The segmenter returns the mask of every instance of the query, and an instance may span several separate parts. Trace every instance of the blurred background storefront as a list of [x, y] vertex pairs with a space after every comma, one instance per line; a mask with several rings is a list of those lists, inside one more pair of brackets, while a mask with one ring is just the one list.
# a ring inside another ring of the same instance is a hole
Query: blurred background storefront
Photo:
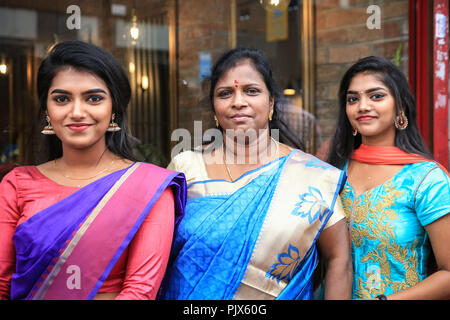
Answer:
[[51, 46], [60, 41], [75, 39], [91, 42], [108, 50], [119, 60], [129, 76], [133, 94], [129, 107], [129, 118], [131, 133], [137, 140], [136, 154], [143, 160], [165, 166], [170, 160], [170, 150], [178, 141], [171, 141], [171, 133], [178, 128], [185, 128], [194, 134], [194, 121], [202, 121], [202, 131], [215, 127], [208, 98], [208, 79], [212, 65], [220, 53], [230, 48], [245, 46], [261, 49], [269, 58], [273, 66], [275, 77], [283, 93], [281, 108], [285, 119], [291, 127], [305, 141], [306, 151], [323, 157], [334, 128], [338, 110], [337, 94], [340, 78], [348, 67], [362, 56], [375, 55], [391, 59], [407, 74], [418, 103], [420, 128], [429, 146], [439, 161], [448, 166], [449, 133], [448, 90], [448, 0], [390, 0], [386, 1], [350, 0], [88, 0], [56, 1], [0, 0], [0, 163], [32, 164], [39, 160], [39, 145], [29, 143], [29, 137], [36, 133], [38, 103], [36, 91], [36, 75], [39, 65]]

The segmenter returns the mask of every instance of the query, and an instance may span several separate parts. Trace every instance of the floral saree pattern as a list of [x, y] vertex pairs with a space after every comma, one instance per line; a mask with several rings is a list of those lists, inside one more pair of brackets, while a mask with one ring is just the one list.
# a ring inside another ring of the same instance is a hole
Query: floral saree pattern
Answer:
[[173, 159], [177, 163], [190, 163], [188, 168], [174, 166], [177, 171], [185, 172], [188, 182], [188, 198], [185, 216], [175, 237], [171, 264], [163, 282], [161, 298], [166, 299], [312, 299], [312, 274], [317, 264], [316, 239], [333, 215], [333, 221], [330, 225], [344, 218], [338, 195], [346, 179], [342, 172], [299, 150], [293, 150], [289, 155], [275, 160], [257, 169], [248, 172], [233, 182], [223, 180], [193, 179], [189, 171], [201, 172], [194, 165], [203, 165], [201, 155], [181, 154], [181, 159]]

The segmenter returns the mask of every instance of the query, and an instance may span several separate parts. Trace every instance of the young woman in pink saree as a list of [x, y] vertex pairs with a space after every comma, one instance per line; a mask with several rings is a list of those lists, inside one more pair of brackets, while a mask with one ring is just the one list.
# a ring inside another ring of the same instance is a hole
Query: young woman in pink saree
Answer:
[[41, 65], [38, 74], [38, 90], [42, 116], [46, 115], [47, 125], [42, 132], [49, 140], [49, 161], [37, 166], [18, 167], [5, 176], [0, 185], [0, 299], [154, 299], [165, 271], [171, 247], [173, 232], [183, 213], [186, 193], [184, 175], [146, 163], [135, 162], [127, 137], [125, 110], [130, 98], [130, 88], [127, 77], [116, 60], [107, 52], [93, 45], [77, 41], [68, 41], [56, 45]]

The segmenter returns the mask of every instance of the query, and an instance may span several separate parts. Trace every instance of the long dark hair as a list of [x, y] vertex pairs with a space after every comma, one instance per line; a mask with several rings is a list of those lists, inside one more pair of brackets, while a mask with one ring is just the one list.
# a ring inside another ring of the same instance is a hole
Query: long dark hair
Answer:
[[[96, 75], [104, 81], [111, 95], [112, 103], [112, 111], [115, 115], [115, 121], [120, 126], [121, 130], [117, 132], [106, 132], [106, 145], [109, 150], [120, 157], [135, 161], [127, 134], [127, 120], [126, 111], [131, 95], [131, 88], [127, 76], [119, 63], [110, 53], [103, 49], [92, 44], [76, 40], [74, 41], [66, 41], [56, 44], [52, 49], [49, 54], [42, 62], [38, 70], [37, 83], [38, 94], [40, 106], [39, 111], [39, 118], [42, 123], [46, 113], [48, 92], [54, 77], [57, 73], [65, 68], [71, 67], [79, 71], [87, 72]], [[54, 135], [49, 136], [45, 136], [47, 151], [47, 161], [49, 161], [62, 156], [62, 142]]]
[[299, 149], [304, 150], [304, 145], [300, 138], [293, 134], [286, 124], [279, 118], [278, 111], [278, 106], [280, 95], [279, 89], [272, 75], [271, 67], [268, 59], [262, 52], [256, 49], [248, 48], [236, 48], [224, 52], [218, 59], [213, 67], [210, 79], [210, 87], [209, 98], [213, 113], [214, 111], [214, 91], [218, 81], [224, 73], [234, 67], [240, 62], [244, 60], [249, 60], [250, 62], [262, 76], [269, 92], [270, 98], [274, 98], [273, 114], [272, 119], [269, 123], [269, 129], [279, 129], [279, 134], [280, 142], [284, 143], [292, 147]]
[[342, 79], [340, 85], [338, 97], [339, 101], [339, 112], [337, 126], [333, 137], [331, 149], [327, 161], [331, 164], [339, 168], [343, 167], [347, 159], [353, 151], [359, 147], [361, 143], [361, 137], [359, 133], [355, 138], [352, 134], [352, 127], [346, 115], [347, 92], [352, 79], [358, 74], [365, 72], [372, 73], [380, 76], [380, 81], [387, 87], [394, 98], [396, 111], [396, 114], [403, 110], [408, 120], [408, 127], [404, 130], [396, 130], [395, 141], [395, 145], [406, 152], [419, 154], [429, 159], [433, 159], [424, 142], [418, 128], [416, 118], [416, 106], [406, 78], [400, 68], [387, 59], [373, 56], [369, 56], [359, 60], [347, 70]]

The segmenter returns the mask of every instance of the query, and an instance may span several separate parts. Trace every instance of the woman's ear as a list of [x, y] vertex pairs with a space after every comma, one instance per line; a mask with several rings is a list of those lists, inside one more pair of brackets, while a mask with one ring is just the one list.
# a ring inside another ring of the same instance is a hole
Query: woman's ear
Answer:
[[272, 110], [273, 110], [274, 106], [274, 97], [270, 97], [269, 100], [269, 111]]
[[272, 121], [274, 110], [274, 98], [270, 98], [269, 105], [269, 121]]

